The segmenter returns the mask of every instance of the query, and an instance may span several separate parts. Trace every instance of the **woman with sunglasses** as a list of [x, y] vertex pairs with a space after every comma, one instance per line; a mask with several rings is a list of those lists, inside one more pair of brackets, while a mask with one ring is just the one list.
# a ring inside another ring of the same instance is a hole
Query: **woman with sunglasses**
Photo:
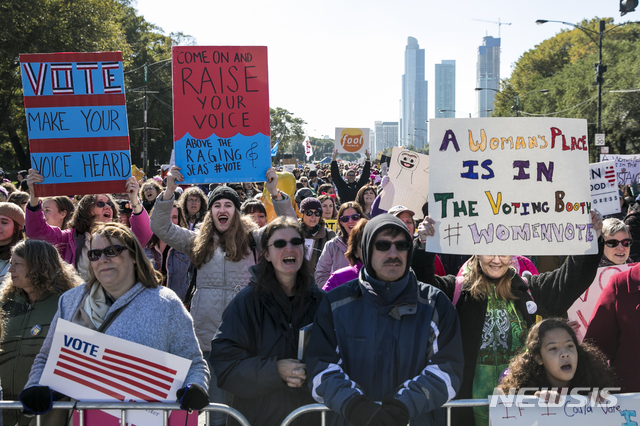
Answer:
[[330, 240], [336, 236], [335, 232], [325, 227], [325, 223], [323, 217], [323, 207], [321, 203], [317, 198], [309, 197], [301, 201], [299, 209], [302, 214], [300, 221], [302, 225], [305, 240], [307, 240], [306, 248], [311, 251], [305, 253], [309, 262], [309, 268], [311, 271], [315, 270], [319, 258], [323, 251], [325, 244]]
[[162, 275], [154, 269], [135, 235], [123, 224], [110, 222], [98, 225], [89, 240], [90, 277], [86, 283], [64, 293], [60, 298], [57, 312], [52, 321], [50, 329], [40, 352], [35, 358], [29, 379], [19, 398], [27, 412], [42, 412], [51, 410], [51, 390], [46, 386], [39, 386], [39, 382], [48, 358], [58, 319], [63, 319], [81, 326], [191, 360], [191, 364], [182, 388], [173, 396], [181, 404], [181, 408], [199, 410], [208, 404], [207, 384], [209, 377], [209, 372], [197, 342], [191, 317], [175, 293], [161, 285]]
[[[58, 308], [58, 300], [64, 292], [83, 283], [71, 266], [63, 262], [55, 248], [47, 242], [36, 240], [22, 240], [12, 248], [10, 267], [0, 289], [0, 307], [5, 324], [5, 329], [2, 339], [0, 357], [0, 374], [4, 400], [17, 400], [27, 381], [34, 358], [38, 353], [47, 335], [52, 320]], [[31, 419], [24, 416], [17, 410], [3, 410], [2, 416], [5, 425], [28, 425]]]
[[[118, 210], [112, 197], [108, 194], [89, 194], [82, 197], [67, 229], [61, 229], [47, 223], [40, 200], [35, 194], [34, 184], [46, 183], [44, 178], [36, 169], [30, 169], [27, 179], [30, 193], [30, 197], [25, 216], [26, 223], [25, 227], [28, 238], [43, 240], [48, 242], [56, 247], [64, 261], [74, 266], [80, 275], [85, 281], [89, 279], [89, 262], [86, 256], [91, 229], [95, 224], [118, 221]], [[126, 181], [124, 189], [130, 200], [133, 212], [130, 219], [131, 229], [137, 237], [142, 245], [146, 245], [152, 234], [149, 227], [149, 215], [143, 207], [138, 196], [139, 190], [139, 185], [134, 176], [130, 176]]]
[[[167, 183], [165, 191], [158, 197], [151, 220], [151, 229], [160, 239], [175, 249], [190, 256], [192, 262], [197, 270], [196, 281], [196, 291], [192, 298], [191, 308], [196, 334], [205, 358], [209, 358], [211, 341], [219, 326], [224, 309], [240, 290], [246, 286], [250, 279], [249, 267], [254, 265], [260, 257], [257, 247], [260, 241], [261, 231], [249, 216], [243, 216], [240, 211], [241, 205], [237, 192], [227, 186], [218, 186], [208, 194], [207, 212], [198, 231], [187, 230], [173, 223], [170, 218], [176, 184], [184, 179], [179, 167], [173, 166], [167, 175]], [[295, 213], [288, 196], [277, 189], [278, 178], [274, 169], [270, 168], [266, 174], [266, 185], [271, 196], [275, 214], [294, 217]], [[211, 402], [226, 403], [224, 392], [217, 388], [215, 376], [212, 379], [209, 388]], [[226, 415], [220, 413], [214, 413], [211, 417], [214, 425], [224, 424]]]
[[338, 232], [336, 236], [326, 243], [323, 251], [318, 261], [314, 276], [317, 285], [321, 288], [323, 287], [333, 272], [350, 265], [345, 255], [348, 248], [348, 239], [352, 230], [363, 216], [363, 212], [361, 206], [355, 202], [347, 202], [342, 204], [338, 213]]
[[[231, 406], [241, 412], [251, 425], [278, 425], [295, 409], [314, 402], [306, 382], [306, 364], [298, 359], [299, 329], [312, 323], [324, 293], [315, 286], [309, 270], [304, 251], [304, 232], [300, 224], [290, 217], [279, 217], [267, 225], [262, 236], [261, 245], [262, 255], [258, 264], [250, 268], [251, 278], [248, 286], [233, 299], [224, 313], [219, 329], [211, 344], [210, 360], [221, 388], [235, 395]], [[294, 424], [319, 424], [319, 415], [306, 415], [303, 420]]]
[[602, 234], [605, 243], [604, 254], [600, 262], [600, 267], [620, 265], [627, 263], [633, 263], [633, 260], [629, 258], [632, 242], [628, 227], [625, 223], [618, 219], [612, 218], [608, 218], [603, 221]]
[[[462, 281], [453, 275], [437, 276], [433, 273], [435, 253], [428, 253], [429, 272], [426, 282], [442, 290], [452, 301], [458, 312], [463, 343], [464, 363], [463, 381], [455, 399], [485, 399], [492, 394], [501, 374], [508, 366], [511, 359], [523, 349], [529, 328], [536, 322], [536, 317], [564, 316], [567, 310], [594, 281], [603, 251], [604, 241], [601, 237], [602, 221], [600, 214], [591, 210], [591, 221], [598, 240], [599, 252], [593, 255], [569, 256], [560, 269], [530, 276], [527, 283], [511, 265], [511, 255], [475, 255], [471, 257], [462, 273]], [[486, 426], [488, 421], [488, 407], [462, 408], [453, 411], [453, 425]], [[428, 217], [421, 223], [426, 236], [433, 236], [435, 232], [435, 221]]]

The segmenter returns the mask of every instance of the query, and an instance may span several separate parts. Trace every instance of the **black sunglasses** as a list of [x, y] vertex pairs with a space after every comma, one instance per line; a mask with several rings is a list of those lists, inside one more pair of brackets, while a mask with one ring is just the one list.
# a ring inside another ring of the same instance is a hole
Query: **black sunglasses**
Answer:
[[618, 240], [613, 239], [605, 241], [605, 243], [608, 247], [613, 248], [617, 247], [621, 243], [623, 247], [630, 247], [632, 243], [632, 239], [628, 239]]
[[123, 250], [128, 248], [120, 245], [112, 245], [114, 246], [109, 246], [103, 249], [93, 249], [88, 251], [88, 257], [90, 261], [98, 261], [101, 257], [103, 253], [108, 258], [113, 258], [121, 254]]
[[348, 223], [350, 219], [354, 221], [356, 221], [360, 220], [361, 216], [362, 215], [355, 213], [357, 214], [355, 214], [348, 216], [342, 216], [339, 218], [341, 222], [346, 223]]
[[298, 246], [303, 244], [303, 239], [299, 237], [294, 237], [289, 241], [282, 239], [275, 240], [272, 244], [268, 245], [279, 249], [284, 248], [289, 243], [294, 246]]
[[100, 208], [104, 208], [106, 205], [110, 206], [113, 210], [115, 207], [115, 205], [110, 201], [106, 202], [106, 203], [103, 201], [97, 201], [96, 204], [96, 206]]
[[314, 215], [317, 217], [321, 217], [322, 216], [322, 212], [315, 210], [306, 210], [304, 213], [305, 215], [310, 217]]
[[390, 250], [391, 246], [394, 245], [398, 251], [407, 251], [411, 248], [412, 244], [411, 242], [404, 240], [392, 242], [390, 241], [381, 240], [376, 242], [374, 246], [376, 250], [384, 252]]

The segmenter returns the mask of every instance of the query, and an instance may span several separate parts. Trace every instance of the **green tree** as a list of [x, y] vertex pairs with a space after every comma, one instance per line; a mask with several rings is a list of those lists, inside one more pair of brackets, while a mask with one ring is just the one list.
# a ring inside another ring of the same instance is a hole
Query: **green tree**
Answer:
[[148, 94], [148, 126], [159, 130], [149, 130], [149, 156], [151, 164], [168, 162], [172, 143], [171, 84], [171, 46], [176, 44], [193, 43], [191, 38], [180, 33], [165, 36], [159, 28], [148, 23], [136, 11], [128, 0], [35, 0], [31, 1], [5, 0], [0, 6], [0, 162], [6, 169], [29, 168], [26, 124], [18, 59], [20, 53], [123, 51], [123, 60], [132, 156], [132, 162], [142, 165], [140, 159], [142, 132], [131, 130], [142, 127], [143, 107], [140, 90], [144, 87], [144, 75], [142, 66], [146, 63], [153, 64], [149, 69], [148, 89], [157, 93]]
[[125, 5], [114, 0], [69, 1], [65, 0], [5, 0], [0, 6], [0, 160], [7, 169], [28, 167], [29, 163], [25, 115], [24, 111], [18, 58], [20, 53], [45, 53], [71, 51], [83, 52], [121, 50], [126, 58], [130, 55], [130, 51], [119, 23], [123, 16]]
[[298, 117], [293, 117], [294, 114], [283, 108], [278, 107], [270, 109], [271, 147], [275, 146], [276, 140], [279, 140], [278, 153], [272, 159], [276, 164], [283, 158], [283, 154], [292, 154], [297, 158], [301, 160], [305, 158], [303, 145], [304, 137], [303, 125], [307, 123], [302, 119]]
[[[501, 82], [501, 92], [497, 93], [492, 116], [516, 116], [515, 104], [518, 100], [518, 113], [522, 116], [537, 116], [583, 118], [588, 120], [589, 141], [593, 141], [597, 122], [597, 86], [595, 82], [594, 64], [598, 61], [598, 46], [583, 30], [572, 28], [565, 30], [524, 53], [516, 63], [511, 76]], [[603, 89], [602, 128], [612, 152], [621, 154], [640, 151], [640, 93], [623, 91], [640, 87], [640, 47], [637, 42], [640, 37], [640, 25], [625, 25], [611, 30], [613, 19], [606, 18], [607, 26], [603, 42], [603, 62], [607, 67]], [[595, 18], [589, 21], [585, 20], [578, 24], [593, 32], [596, 41], [600, 18]], [[597, 151], [591, 144], [590, 153], [591, 161], [598, 160]], [[539, 90], [549, 90], [545, 95]]]

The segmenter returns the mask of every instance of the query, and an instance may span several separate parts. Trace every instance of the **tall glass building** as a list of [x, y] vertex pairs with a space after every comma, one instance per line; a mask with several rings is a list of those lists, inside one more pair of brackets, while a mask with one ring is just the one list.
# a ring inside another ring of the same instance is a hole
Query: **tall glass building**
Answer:
[[455, 60], [442, 60], [440, 64], [435, 64], [435, 118], [455, 118], [455, 88], [456, 64]]
[[405, 52], [405, 73], [402, 77], [402, 90], [401, 109], [400, 132], [399, 136], [400, 144], [406, 147], [410, 145], [414, 145], [418, 149], [422, 148], [428, 144], [427, 122], [428, 98], [428, 84], [425, 78], [425, 53], [424, 49], [420, 49], [416, 38], [412, 37], [408, 37], [408, 42]]
[[373, 156], [377, 155], [377, 153], [391, 147], [398, 146], [398, 122], [391, 122], [375, 121], [375, 140], [372, 151]]
[[490, 117], [493, 108], [495, 93], [499, 91], [500, 75], [500, 38], [496, 38], [489, 36], [483, 37], [483, 43], [478, 49], [477, 69], [476, 78], [476, 88], [482, 88], [483, 90], [476, 90], [477, 101], [478, 117]]

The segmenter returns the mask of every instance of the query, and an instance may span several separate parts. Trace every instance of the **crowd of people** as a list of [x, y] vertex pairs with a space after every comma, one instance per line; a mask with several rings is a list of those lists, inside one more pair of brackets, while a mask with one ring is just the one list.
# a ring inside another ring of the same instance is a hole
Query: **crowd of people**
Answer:
[[[6, 179], [0, 186], [0, 304], [3, 317], [0, 350], [0, 382], [5, 400], [21, 400], [25, 410], [3, 410], [3, 425], [29, 425], [32, 414], [45, 414], [48, 424], [66, 424], [71, 413], [51, 409], [53, 401], [67, 397], [39, 384], [59, 318], [94, 330], [192, 360], [184, 385], [174, 396], [184, 410], [200, 410], [210, 402], [226, 404], [241, 412], [252, 425], [279, 425], [293, 409], [319, 401], [331, 409], [329, 424], [375, 426], [444, 425], [443, 404], [453, 399], [485, 399], [496, 391], [522, 387], [553, 388], [620, 386], [624, 392], [640, 392], [640, 374], [633, 363], [636, 345], [634, 315], [640, 302], [640, 265], [614, 277], [599, 299], [584, 343], [576, 337], [577, 324], [566, 323], [566, 311], [593, 282], [599, 267], [621, 265], [635, 261], [633, 247], [640, 247], [640, 203], [631, 196], [638, 188], [621, 188], [622, 213], [605, 219], [593, 210], [590, 217], [598, 237], [598, 254], [577, 256], [453, 255], [425, 252], [426, 241], [436, 234], [426, 204], [419, 213], [399, 204], [386, 212], [379, 209], [380, 195], [389, 181], [385, 167], [371, 162], [367, 151], [363, 163], [339, 162], [335, 151], [330, 164], [311, 164], [286, 172], [269, 168], [263, 182], [185, 185], [181, 169], [175, 166], [147, 180], [126, 179], [120, 194], [62, 195], [44, 198], [36, 197], [36, 186], [47, 182], [37, 170], [20, 171], [17, 187]], [[487, 407], [453, 410], [453, 425], [488, 425]], [[232, 417], [213, 412], [211, 425], [236, 424]], [[278, 182], [290, 172], [295, 179], [295, 190], [286, 192]], [[320, 424], [320, 415], [310, 414], [296, 424]]]

